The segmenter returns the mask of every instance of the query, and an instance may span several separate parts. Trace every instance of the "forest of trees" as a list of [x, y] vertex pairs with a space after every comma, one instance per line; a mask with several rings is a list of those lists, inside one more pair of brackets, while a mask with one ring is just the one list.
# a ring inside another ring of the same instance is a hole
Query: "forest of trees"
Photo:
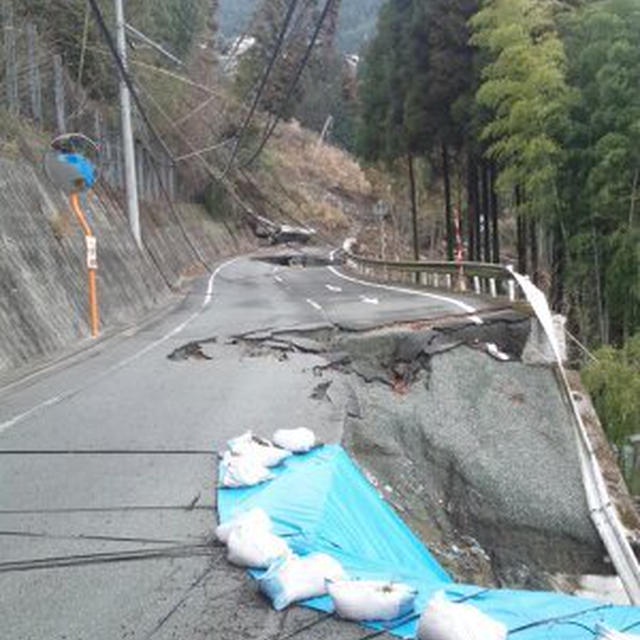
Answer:
[[[367, 48], [360, 73], [358, 149], [363, 158], [406, 172], [410, 186], [415, 182], [414, 160], [421, 158], [442, 175], [446, 202], [443, 213], [448, 231], [448, 256], [452, 258], [452, 214], [459, 204], [465, 232], [466, 259], [501, 262], [500, 227], [502, 217], [516, 218], [517, 266], [548, 291], [555, 307], [569, 316], [571, 328], [590, 344], [621, 344], [640, 329], [640, 216], [637, 211], [640, 181], [640, 4], [635, 0], [614, 0], [562, 2], [547, 0], [391, 0], [382, 7], [375, 37]], [[464, 185], [462, 203], [455, 200], [452, 183]]]
[[[16, 5], [18, 16], [27, 16], [37, 24], [41, 35], [60, 52], [73, 77], [79, 78], [89, 91], [92, 98], [107, 100], [115, 98], [117, 94], [117, 76], [113, 72], [113, 64], [105, 49], [102, 37], [86, 0], [23, 0]], [[128, 21], [177, 56], [185, 59], [190, 52], [195, 39], [202, 33], [202, 27], [212, 15], [212, 0], [156, 0], [152, 3], [141, 0], [128, 0], [126, 4]], [[108, 24], [114, 23], [113, 3], [101, 3]]]

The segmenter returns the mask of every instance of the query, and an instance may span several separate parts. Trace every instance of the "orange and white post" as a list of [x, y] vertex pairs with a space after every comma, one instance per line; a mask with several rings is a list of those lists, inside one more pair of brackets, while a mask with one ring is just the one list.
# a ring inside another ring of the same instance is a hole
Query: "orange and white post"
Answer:
[[458, 271], [458, 275], [456, 289], [460, 292], [464, 292], [466, 289], [466, 285], [464, 275], [463, 258], [464, 260], [464, 250], [461, 233], [461, 228], [460, 211], [458, 207], [456, 207], [454, 213], [455, 246], [455, 261]]
[[78, 194], [74, 192], [70, 196], [70, 201], [71, 207], [81, 227], [85, 237], [86, 249], [86, 260], [88, 272], [88, 291], [89, 313], [89, 320], [91, 335], [94, 338], [98, 336], [99, 330], [99, 313], [97, 297], [97, 286], [96, 282], [97, 262], [97, 241], [88, 223], [85, 215], [80, 206]]

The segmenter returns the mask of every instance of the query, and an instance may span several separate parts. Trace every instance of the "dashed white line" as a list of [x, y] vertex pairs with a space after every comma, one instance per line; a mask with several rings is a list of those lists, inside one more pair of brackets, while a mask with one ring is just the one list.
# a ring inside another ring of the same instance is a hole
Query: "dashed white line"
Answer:
[[337, 293], [341, 293], [343, 288], [329, 284], [326, 284], [325, 286], [329, 291]]
[[173, 337], [182, 331], [205, 310], [210, 303], [212, 298], [215, 279], [224, 268], [235, 262], [239, 258], [234, 258], [219, 265], [210, 276], [202, 305], [198, 311], [192, 314], [184, 321], [163, 336], [132, 355], [113, 365], [93, 377], [89, 384], [82, 385], [47, 399], [35, 405], [26, 411], [0, 423], [0, 433], [14, 426], [34, 414], [45, 408], [56, 405], [74, 396], [98, 380], [130, 364]]
[[310, 305], [315, 309], [319, 311], [322, 311], [322, 307], [320, 304], [313, 300], [307, 297], [306, 302]]
[[[473, 313], [477, 310], [470, 305], [458, 300], [449, 297], [431, 293], [376, 283], [368, 282], [342, 274], [339, 270], [332, 266], [326, 267], [336, 276], [344, 280], [364, 286], [391, 291], [433, 299], [448, 303], [461, 309], [467, 313]], [[470, 320], [476, 324], [483, 324], [483, 320], [478, 315], [471, 315]]]
[[275, 275], [274, 278], [277, 282], [282, 283], [283, 281], [282, 277]]
[[361, 295], [360, 298], [361, 301], [366, 304], [378, 305], [379, 303], [379, 299], [377, 298], [370, 298], [364, 295]]

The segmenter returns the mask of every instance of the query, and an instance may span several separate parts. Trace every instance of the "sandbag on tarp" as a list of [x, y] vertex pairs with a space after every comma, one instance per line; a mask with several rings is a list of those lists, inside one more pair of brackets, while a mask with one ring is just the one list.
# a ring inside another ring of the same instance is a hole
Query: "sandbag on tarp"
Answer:
[[267, 572], [259, 578], [259, 588], [266, 596], [270, 598], [275, 609], [280, 611], [293, 603], [327, 594], [327, 581], [332, 580], [341, 580], [346, 577], [342, 568], [336, 560], [327, 554], [316, 553], [303, 557], [292, 555], [282, 557], [270, 566]]
[[640, 636], [636, 635], [625, 634], [610, 630], [604, 627], [600, 627], [598, 630], [599, 632], [598, 636], [596, 640], [640, 640]]
[[[285, 538], [294, 552], [301, 555], [317, 552], [326, 553], [337, 559], [351, 579], [392, 581], [407, 584], [417, 589], [421, 584], [449, 584], [451, 579], [419, 540], [381, 497], [339, 445], [326, 445], [309, 453], [287, 458], [281, 468], [271, 469], [276, 478], [264, 486], [229, 490], [218, 489], [218, 510], [220, 522], [224, 522], [239, 513], [255, 507], [261, 507], [272, 520], [274, 533]], [[331, 599], [324, 596], [305, 601], [304, 605], [323, 611], [332, 611]], [[413, 620], [396, 627], [392, 632], [401, 637], [413, 637], [417, 621]], [[380, 630], [390, 625], [372, 623], [367, 625]], [[251, 573], [256, 577], [263, 575], [259, 572]]]
[[[274, 480], [256, 487], [233, 489], [219, 488], [217, 501], [220, 522], [225, 522], [234, 516], [254, 507], [262, 508], [272, 520], [274, 533], [285, 538], [293, 552], [302, 556], [315, 552], [326, 553], [337, 559], [351, 579], [392, 581], [406, 584], [418, 590], [414, 611], [421, 612], [437, 591], [442, 590], [450, 601], [465, 601], [508, 628], [508, 640], [594, 640], [598, 623], [618, 632], [640, 630], [640, 608], [614, 606], [591, 600], [555, 593], [486, 589], [475, 586], [455, 584], [420, 541], [381, 497], [339, 445], [328, 445], [307, 453], [287, 458], [282, 466], [272, 469]], [[368, 628], [385, 629], [398, 637], [415, 638], [418, 616], [384, 624], [367, 622]], [[332, 611], [331, 599], [324, 596], [305, 601], [301, 604], [323, 611]], [[255, 577], [263, 574], [253, 571]]]
[[505, 625], [494, 620], [472, 605], [464, 602], [453, 602], [447, 598], [444, 592], [438, 592], [429, 602], [419, 618], [417, 635], [419, 640], [506, 640], [507, 630]]
[[365, 621], [378, 620], [391, 621], [402, 618], [414, 613], [414, 607], [417, 590], [405, 584], [385, 581], [347, 580], [328, 582], [327, 589], [333, 603], [335, 613], [342, 618], [353, 621]]
[[332, 554], [351, 576], [350, 566], [359, 571], [363, 568], [371, 579], [378, 572], [382, 580], [406, 575], [417, 576], [427, 581], [450, 582], [450, 578], [420, 541], [382, 499], [339, 445], [327, 445], [312, 452], [287, 459], [281, 469], [271, 469], [277, 478], [260, 488], [237, 489], [232, 492], [220, 491], [218, 497], [219, 521], [224, 522], [235, 513], [261, 506], [274, 523], [274, 533], [287, 536], [292, 549], [302, 555], [316, 551]]
[[[605, 625], [609, 628], [620, 630], [627, 629], [636, 622], [640, 630], [640, 608], [628, 606], [616, 606], [593, 600], [559, 593], [501, 589], [485, 589], [470, 585], [449, 584], [442, 587], [445, 597], [452, 602], [461, 601], [467, 602], [491, 618], [505, 625], [508, 631], [507, 640], [594, 640], [599, 625]], [[438, 591], [438, 587], [422, 587], [419, 593], [416, 604], [416, 609], [423, 610]]]

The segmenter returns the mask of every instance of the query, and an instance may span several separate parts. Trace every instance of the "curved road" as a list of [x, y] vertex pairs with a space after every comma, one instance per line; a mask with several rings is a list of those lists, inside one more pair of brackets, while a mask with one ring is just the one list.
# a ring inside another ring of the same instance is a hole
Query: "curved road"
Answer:
[[[331, 267], [288, 268], [245, 257], [221, 264], [212, 276], [198, 281], [180, 304], [156, 320], [98, 344], [43, 371], [0, 390], [0, 637], [15, 640], [161, 638], [273, 638], [314, 619], [315, 612], [293, 609], [284, 619], [270, 611], [241, 572], [226, 567], [219, 548], [208, 545], [215, 525], [215, 452], [230, 437], [250, 428], [268, 436], [277, 427], [311, 426], [325, 440], [340, 439], [347, 393], [336, 383], [330, 402], [319, 402], [309, 396], [317, 382], [309, 372], [321, 359], [301, 353], [287, 363], [228, 339], [232, 336], [261, 330], [330, 325], [361, 329], [392, 322], [458, 315], [474, 316], [476, 301], [363, 283]], [[170, 360], [166, 356], [194, 339], [200, 342], [205, 357]], [[317, 626], [314, 639], [336, 634], [332, 622]], [[342, 624], [341, 638], [358, 638], [363, 630]]]

